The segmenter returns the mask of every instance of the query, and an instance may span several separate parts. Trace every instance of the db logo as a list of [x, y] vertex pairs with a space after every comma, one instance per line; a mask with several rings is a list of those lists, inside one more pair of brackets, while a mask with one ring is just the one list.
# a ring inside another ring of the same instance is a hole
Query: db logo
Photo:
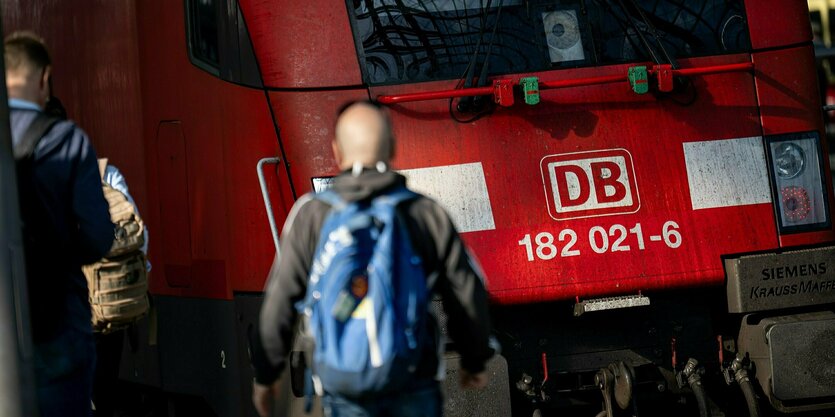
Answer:
[[633, 213], [639, 210], [640, 203], [631, 155], [624, 149], [613, 149], [609, 150], [583, 152], [545, 156], [540, 162], [549, 213], [556, 220], [562, 220], [625, 213]]

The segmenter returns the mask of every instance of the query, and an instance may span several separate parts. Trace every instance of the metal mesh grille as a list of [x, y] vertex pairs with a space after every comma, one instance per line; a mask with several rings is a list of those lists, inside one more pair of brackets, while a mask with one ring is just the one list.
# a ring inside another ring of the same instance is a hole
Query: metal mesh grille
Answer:
[[773, 373], [773, 388], [775, 396], [782, 401], [835, 396], [835, 320], [819, 320], [817, 321], [803, 321], [774, 325], [768, 332], [768, 340], [771, 353], [771, 365]]
[[829, 387], [835, 387], [835, 348], [835, 329], [827, 329], [814, 336], [808, 346], [807, 351], [802, 356], [807, 357], [809, 360], [805, 363], [806, 367], [805, 373], [809, 374], [817, 385]]

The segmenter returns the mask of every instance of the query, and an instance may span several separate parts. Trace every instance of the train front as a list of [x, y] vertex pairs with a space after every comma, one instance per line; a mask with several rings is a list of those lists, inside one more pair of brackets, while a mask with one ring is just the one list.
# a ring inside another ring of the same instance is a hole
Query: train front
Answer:
[[[833, 408], [835, 395], [835, 262], [833, 258], [832, 189], [806, 4], [795, 1], [689, 0], [501, 0], [413, 1], [376, 0], [310, 5], [288, 2], [269, 11], [241, 2], [281, 132], [290, 175], [297, 191], [325, 186], [335, 173], [329, 154], [334, 109], [348, 99], [371, 98], [389, 106], [397, 139], [395, 167], [408, 177], [410, 185], [442, 202], [483, 267], [494, 306], [494, 322], [507, 367], [496, 368], [515, 415], [572, 407], [608, 412], [670, 415], [677, 407], [732, 412], [759, 406], [794, 412]], [[491, 404], [479, 416], [498, 409]]]

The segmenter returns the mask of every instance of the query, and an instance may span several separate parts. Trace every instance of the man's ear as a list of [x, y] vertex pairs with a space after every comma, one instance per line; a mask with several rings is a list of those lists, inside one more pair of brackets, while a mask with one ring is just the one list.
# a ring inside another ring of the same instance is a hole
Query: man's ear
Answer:
[[342, 153], [338, 145], [335, 140], [331, 142], [333, 155], [334, 155], [334, 159], [337, 165], [341, 168], [343, 157]]
[[51, 87], [52, 89], [51, 80], [51, 66], [47, 65], [44, 69], [40, 81], [39, 79], [39, 84], [41, 96], [42, 99], [47, 100], [52, 94]]

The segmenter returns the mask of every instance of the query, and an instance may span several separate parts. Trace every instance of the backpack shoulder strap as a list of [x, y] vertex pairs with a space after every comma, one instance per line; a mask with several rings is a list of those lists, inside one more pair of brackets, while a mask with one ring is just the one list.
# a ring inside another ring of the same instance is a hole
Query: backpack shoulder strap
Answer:
[[313, 198], [322, 201], [331, 206], [335, 210], [340, 210], [347, 205], [346, 201], [337, 193], [331, 190], [326, 190], [321, 192], [313, 194]]
[[406, 187], [401, 185], [394, 188], [374, 199], [374, 204], [387, 205], [387, 206], [396, 207], [402, 202], [418, 198], [421, 195], [409, 189]]
[[42, 113], [38, 113], [24, 133], [22, 139], [14, 148], [14, 156], [16, 160], [24, 159], [32, 155], [37, 145], [40, 141], [60, 119], [49, 116]]

